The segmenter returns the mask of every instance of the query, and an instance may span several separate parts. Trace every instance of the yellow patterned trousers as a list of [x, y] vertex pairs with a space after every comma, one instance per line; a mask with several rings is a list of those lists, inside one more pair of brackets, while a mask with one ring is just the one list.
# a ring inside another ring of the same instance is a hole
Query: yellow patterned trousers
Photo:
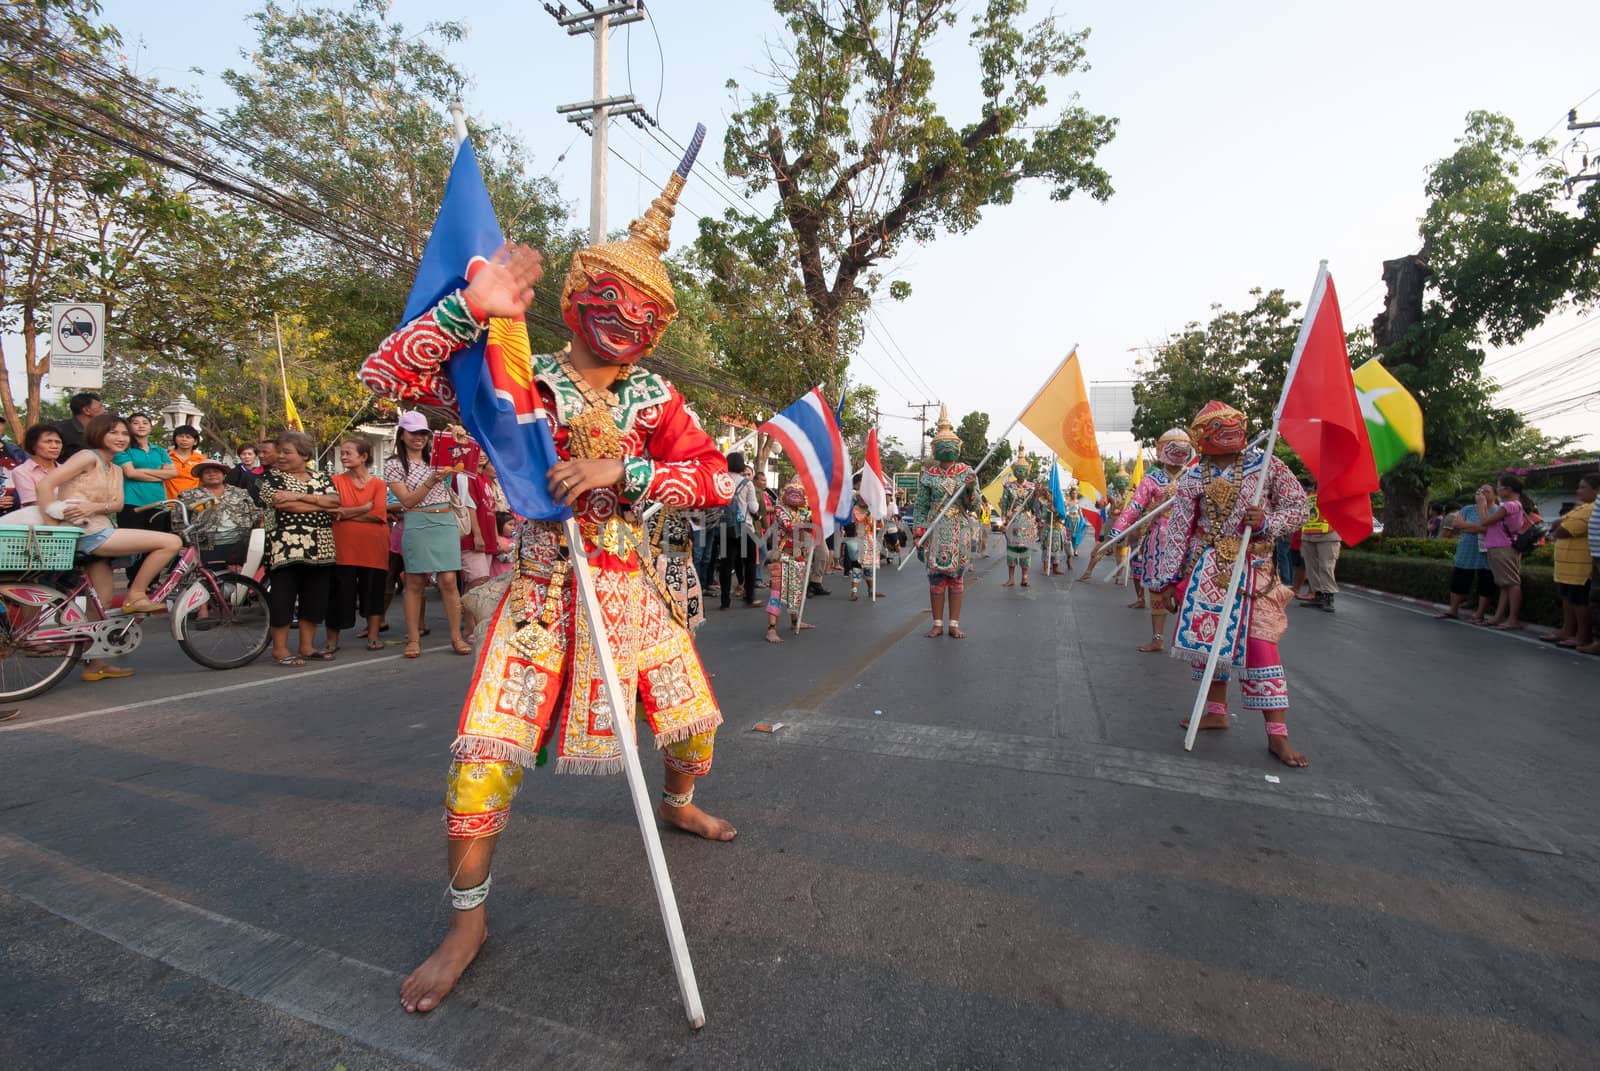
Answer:
[[[511, 804], [523, 781], [526, 769], [516, 761], [462, 759], [451, 763], [447, 776], [446, 809], [447, 835], [453, 839], [469, 839], [498, 834], [508, 822]], [[661, 749], [665, 768], [698, 777], [709, 771], [712, 761], [716, 731], [711, 730], [663, 745]]]

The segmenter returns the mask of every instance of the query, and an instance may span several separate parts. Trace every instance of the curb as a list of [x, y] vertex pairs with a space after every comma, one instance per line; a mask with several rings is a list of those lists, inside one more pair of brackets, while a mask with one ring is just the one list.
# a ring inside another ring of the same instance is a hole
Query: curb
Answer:
[[[1339, 582], [1340, 589], [1355, 592], [1377, 601], [1404, 605], [1435, 613], [1446, 609], [1448, 604], [1415, 597], [1391, 593], [1361, 585]], [[1529, 624], [1520, 632], [1507, 632], [1479, 627], [1479, 631], [1495, 633], [1513, 639], [1518, 639], [1544, 647], [1552, 646], [1543, 642], [1542, 637], [1552, 635], [1557, 631], [1547, 626]], [[1456, 619], [1456, 623], [1473, 627], [1470, 622], [1463, 619]]]

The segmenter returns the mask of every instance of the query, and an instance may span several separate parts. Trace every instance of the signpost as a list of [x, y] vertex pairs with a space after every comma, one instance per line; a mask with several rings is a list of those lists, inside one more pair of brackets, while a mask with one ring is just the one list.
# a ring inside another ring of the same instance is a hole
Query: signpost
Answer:
[[50, 305], [50, 363], [47, 377], [54, 388], [97, 389], [103, 386], [105, 307], [103, 303], [58, 303]]

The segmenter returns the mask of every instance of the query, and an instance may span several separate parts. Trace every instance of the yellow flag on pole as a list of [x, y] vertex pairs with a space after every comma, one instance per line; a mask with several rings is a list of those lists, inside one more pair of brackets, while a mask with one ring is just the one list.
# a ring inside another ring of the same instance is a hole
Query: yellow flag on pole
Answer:
[[1141, 447], [1137, 455], [1136, 465], [1130, 479], [1130, 489], [1137, 489], [1145, 474], [1143, 452]]
[[284, 395], [286, 418], [286, 425], [294, 430], [303, 431], [303, 423], [293, 400], [285, 385]]
[[1059, 456], [1081, 485], [1093, 488], [1099, 496], [1104, 494], [1104, 470], [1100, 458], [1088, 396], [1078, 356], [1074, 350], [1022, 415], [1020, 422]]
[[993, 508], [999, 508], [1002, 502], [1003, 486], [1007, 470], [1003, 469], [998, 476], [987, 486], [981, 491], [983, 499]]

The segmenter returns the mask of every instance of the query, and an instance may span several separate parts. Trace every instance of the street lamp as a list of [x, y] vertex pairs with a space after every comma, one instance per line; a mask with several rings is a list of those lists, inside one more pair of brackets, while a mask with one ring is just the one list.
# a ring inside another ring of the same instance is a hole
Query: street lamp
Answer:
[[160, 410], [163, 423], [169, 435], [180, 426], [189, 425], [200, 431], [203, 415], [199, 408], [184, 394], [180, 394], [176, 400]]

